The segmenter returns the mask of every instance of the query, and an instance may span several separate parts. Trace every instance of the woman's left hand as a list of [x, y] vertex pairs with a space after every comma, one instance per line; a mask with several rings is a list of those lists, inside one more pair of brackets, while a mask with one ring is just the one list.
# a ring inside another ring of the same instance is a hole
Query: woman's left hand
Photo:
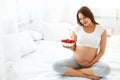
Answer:
[[92, 65], [88, 62], [89, 61], [84, 60], [80, 62], [80, 65], [88, 67]]
[[63, 47], [69, 49], [73, 51], [75, 51], [76, 46], [72, 45], [74, 46], [64, 46], [63, 44]]

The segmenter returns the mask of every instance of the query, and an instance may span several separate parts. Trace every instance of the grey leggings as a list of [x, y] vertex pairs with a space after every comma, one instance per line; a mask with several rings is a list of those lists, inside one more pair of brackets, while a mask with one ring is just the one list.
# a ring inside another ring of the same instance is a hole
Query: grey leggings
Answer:
[[[53, 64], [53, 69], [57, 72], [62, 75], [66, 72], [67, 68], [67, 67], [78, 68], [87, 68], [78, 64], [73, 56], [71, 58], [58, 61]], [[110, 72], [111, 71], [110, 67], [106, 64], [100, 61], [97, 62], [93, 65], [92, 66], [94, 75], [96, 76], [103, 77], [107, 76]]]

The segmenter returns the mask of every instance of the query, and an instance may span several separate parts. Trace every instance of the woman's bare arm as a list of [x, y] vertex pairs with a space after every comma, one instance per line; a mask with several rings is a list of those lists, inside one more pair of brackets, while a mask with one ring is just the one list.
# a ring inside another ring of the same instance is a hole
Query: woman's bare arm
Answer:
[[90, 64], [92, 65], [93, 64], [99, 60], [100, 60], [100, 58], [104, 55], [106, 47], [106, 43], [107, 35], [106, 30], [105, 30], [102, 35], [101, 37], [100, 48], [100, 49], [97, 55], [92, 61]]

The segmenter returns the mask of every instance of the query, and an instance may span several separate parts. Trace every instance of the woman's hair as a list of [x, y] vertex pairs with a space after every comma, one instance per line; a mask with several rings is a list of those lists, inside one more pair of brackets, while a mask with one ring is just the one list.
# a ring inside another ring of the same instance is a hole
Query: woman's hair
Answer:
[[81, 23], [79, 18], [78, 15], [80, 13], [84, 15], [86, 17], [90, 18], [90, 19], [93, 23], [98, 25], [99, 23], [96, 22], [94, 18], [94, 16], [92, 12], [88, 7], [84, 6], [80, 8], [77, 13], [77, 23], [82, 26], [82, 23]]

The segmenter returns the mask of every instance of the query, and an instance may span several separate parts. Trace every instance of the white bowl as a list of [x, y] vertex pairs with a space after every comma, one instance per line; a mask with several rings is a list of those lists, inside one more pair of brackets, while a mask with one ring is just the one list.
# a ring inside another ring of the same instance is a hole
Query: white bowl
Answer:
[[62, 45], [65, 46], [70, 47], [74, 45], [76, 43], [68, 43], [62, 42]]

